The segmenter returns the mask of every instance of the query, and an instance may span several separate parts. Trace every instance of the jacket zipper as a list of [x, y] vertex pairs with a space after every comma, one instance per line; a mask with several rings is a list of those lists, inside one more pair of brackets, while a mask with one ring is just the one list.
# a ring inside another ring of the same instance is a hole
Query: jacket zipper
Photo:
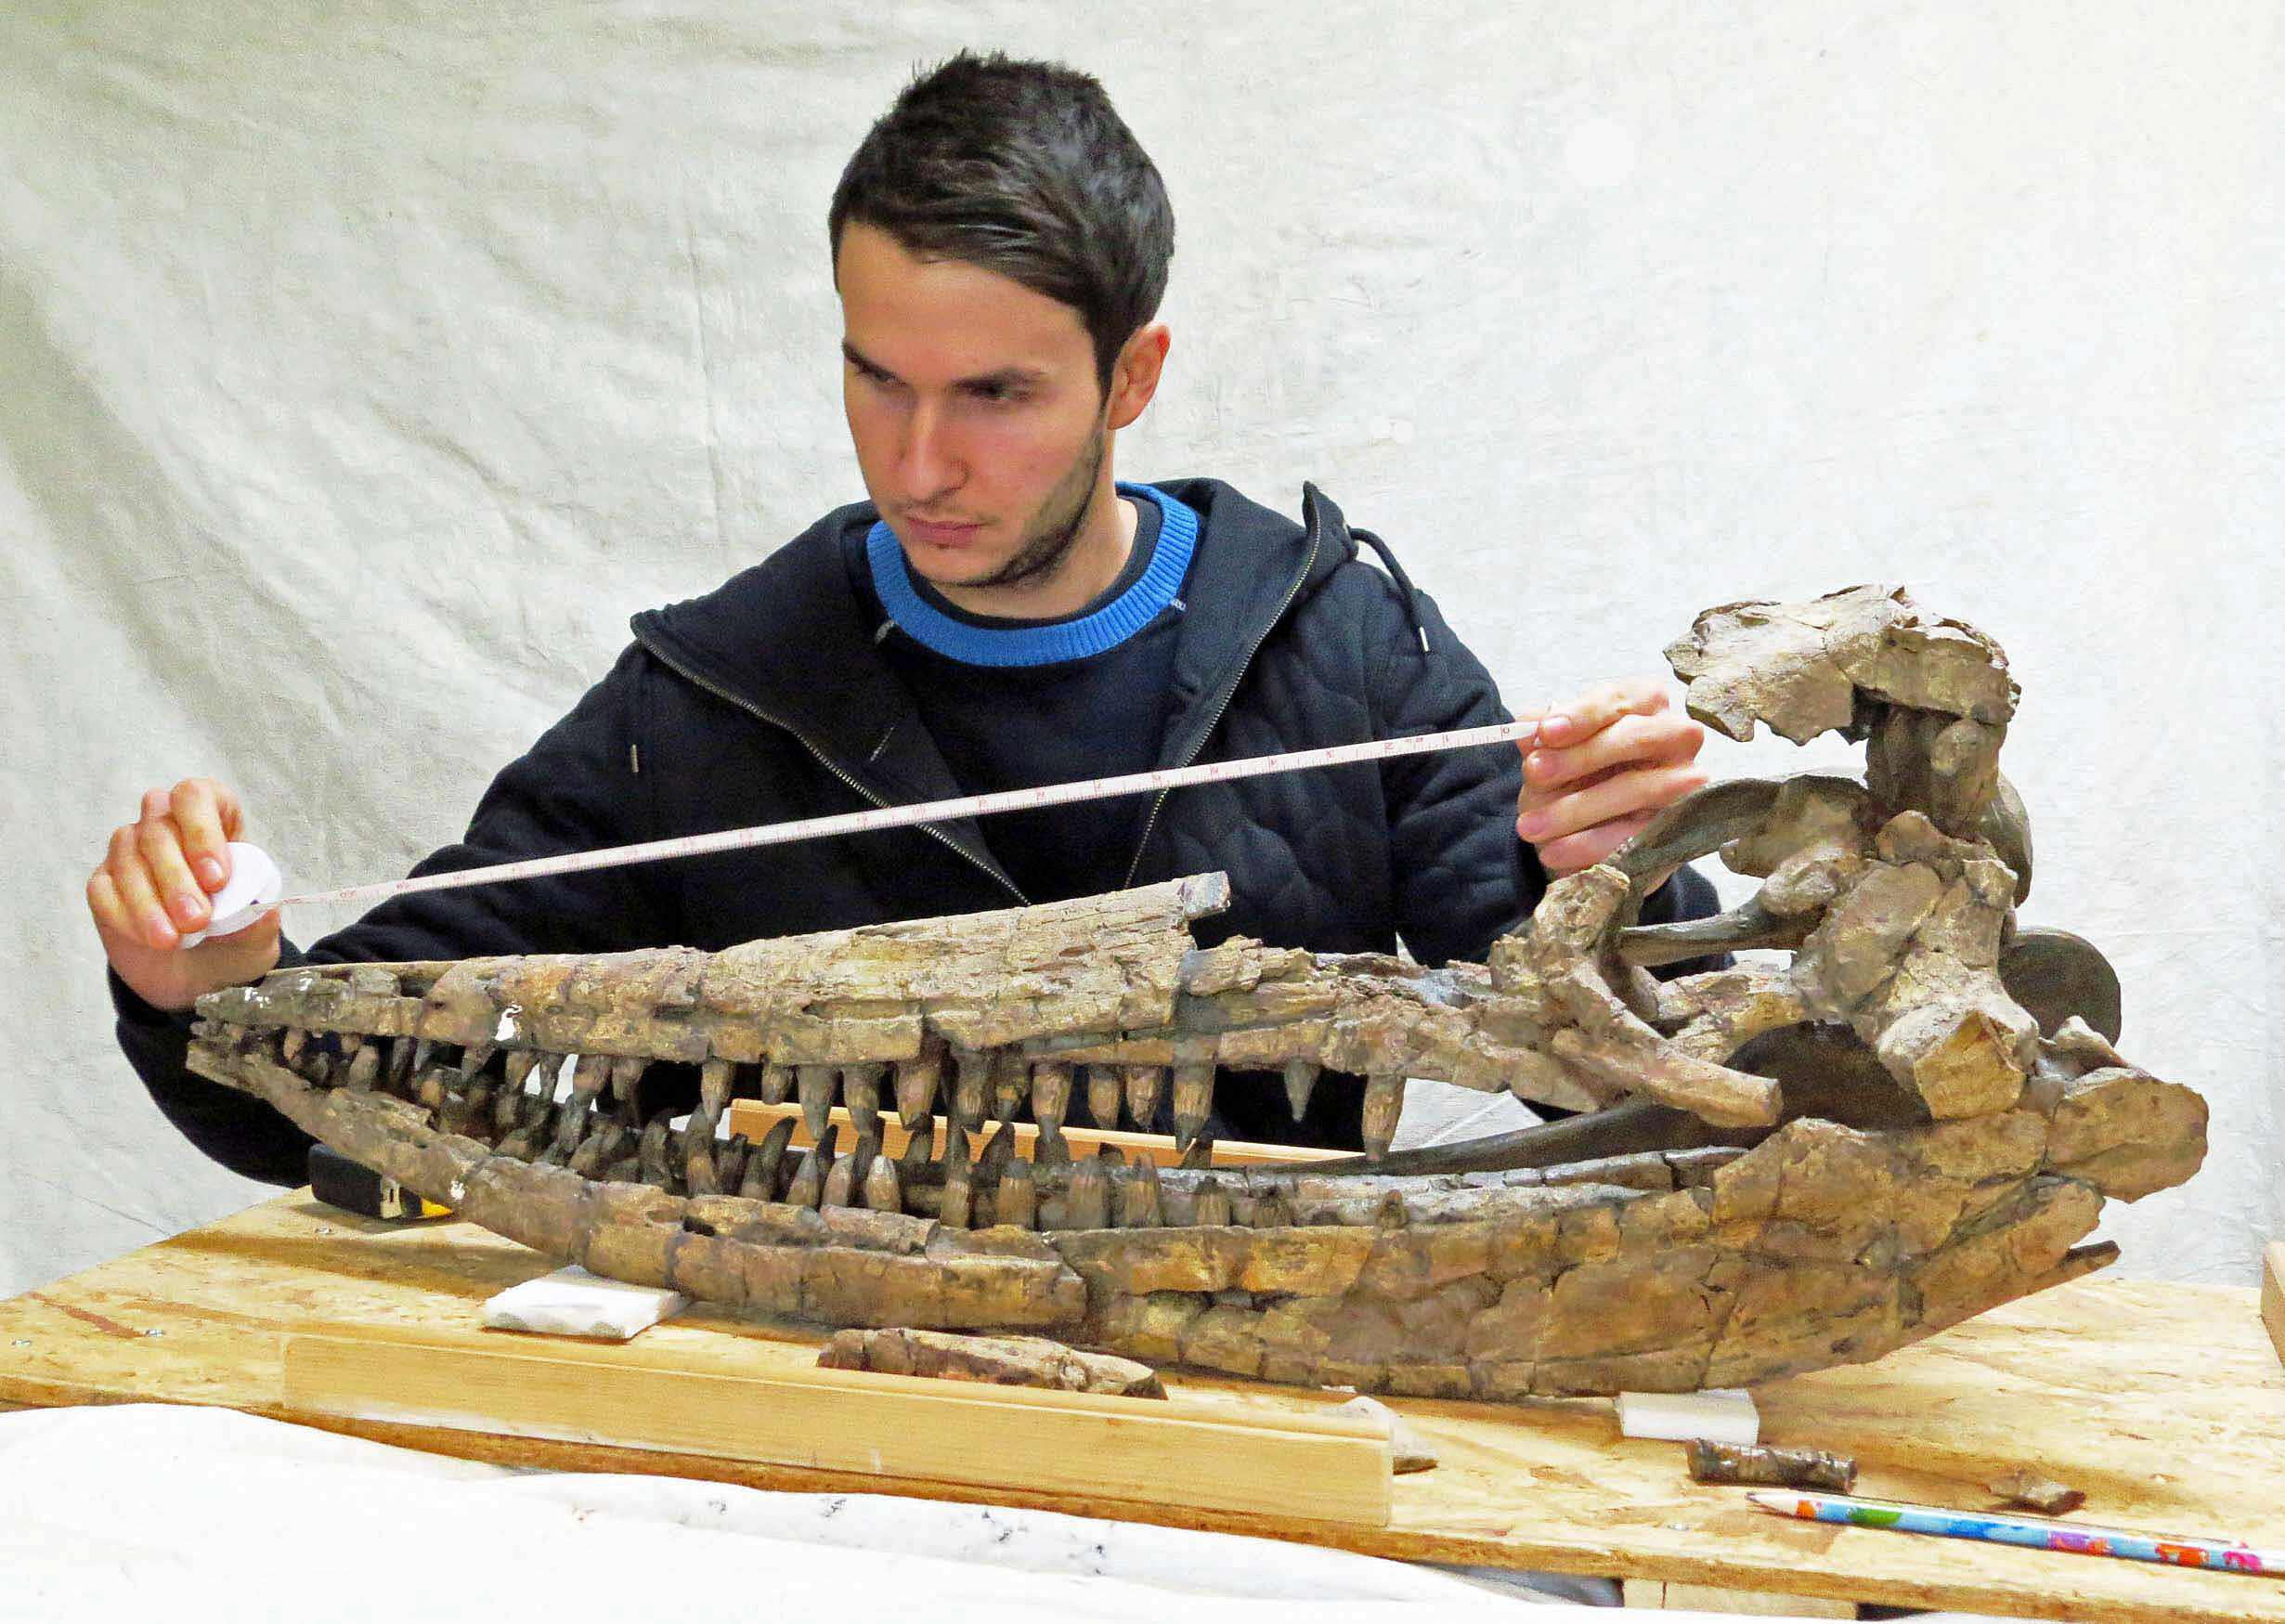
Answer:
[[[1181, 759], [1169, 764], [1174, 770], [1187, 767], [1195, 760], [1221, 720], [1258, 650], [1290, 608], [1308, 578], [1323, 541], [1323, 527], [1312, 531], [1310, 551], [1276, 610], [1264, 623], [1244, 654], [1229, 682], [1226, 683], [1203, 729], [1198, 732]], [[1129, 889], [1135, 884], [1139, 866], [1155, 828], [1156, 820], [1172, 790], [1162, 788], [1154, 799], [1140, 839], [1122, 886]]]
[[[876, 809], [889, 806], [833, 760], [806, 733], [739, 695], [734, 694], [684, 666], [646, 639], [639, 638], [645, 649], [668, 668], [703, 690], [795, 737], [822, 766]], [[1020, 905], [1030, 906], [1029, 899], [996, 864], [991, 864], [967, 851], [937, 825], [924, 824], [916, 826], [1007, 890]]]

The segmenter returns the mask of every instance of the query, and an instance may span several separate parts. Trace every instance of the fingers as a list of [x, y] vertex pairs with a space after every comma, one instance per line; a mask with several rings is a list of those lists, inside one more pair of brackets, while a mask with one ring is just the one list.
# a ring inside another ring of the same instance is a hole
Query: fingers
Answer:
[[1664, 708], [1651, 714], [1628, 713], [1581, 741], [1560, 748], [1541, 747], [1525, 753], [1526, 804], [1533, 795], [1584, 783], [1618, 768], [1640, 765], [1684, 765], [1695, 759], [1705, 741], [1705, 729], [1693, 720]]
[[1705, 786], [1709, 776], [1693, 763], [1667, 766], [1644, 766], [1617, 771], [1551, 797], [1535, 799], [1527, 790], [1516, 825], [1518, 836], [1533, 844], [1551, 875], [1567, 874], [1602, 861], [1666, 806]]
[[1647, 825], [1655, 813], [1641, 812], [1537, 847], [1541, 862], [1551, 877], [1559, 877], [1601, 864]]
[[236, 837], [243, 818], [235, 795], [210, 779], [185, 779], [170, 790], [153, 789], [144, 794], [137, 821], [113, 831], [102, 864], [87, 882], [90, 913], [106, 940], [164, 952], [178, 947], [184, 933], [202, 928], [213, 917], [207, 893], [220, 889], [228, 877], [227, 840]]
[[185, 779], [167, 797], [167, 808], [180, 834], [181, 848], [189, 867], [206, 891], [218, 890], [227, 880], [229, 869], [226, 843], [238, 838], [242, 821], [238, 798], [224, 786], [209, 779]]
[[1625, 715], [1652, 715], [1668, 710], [1670, 701], [1665, 684], [1654, 678], [1633, 678], [1603, 684], [1573, 699], [1549, 707], [1540, 723], [1539, 735], [1543, 745], [1560, 747], [1574, 745], [1593, 735]]

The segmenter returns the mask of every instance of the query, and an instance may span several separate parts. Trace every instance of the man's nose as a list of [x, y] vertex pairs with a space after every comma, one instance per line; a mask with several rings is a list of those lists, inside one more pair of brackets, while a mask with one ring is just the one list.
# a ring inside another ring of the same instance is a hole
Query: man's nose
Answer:
[[907, 420], [899, 463], [899, 474], [907, 498], [919, 502], [956, 488], [965, 479], [953, 433], [940, 404], [925, 401], [918, 404]]

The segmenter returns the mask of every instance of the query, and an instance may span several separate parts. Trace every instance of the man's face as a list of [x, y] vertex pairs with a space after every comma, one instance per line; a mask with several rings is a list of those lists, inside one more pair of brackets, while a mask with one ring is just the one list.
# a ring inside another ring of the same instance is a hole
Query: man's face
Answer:
[[939, 587], [995, 587], [1050, 578], [1085, 519], [1102, 481], [1107, 403], [1097, 378], [1093, 345], [1078, 311], [1000, 274], [959, 261], [917, 259], [884, 230], [853, 222], [845, 227], [835, 266], [844, 314], [844, 404], [863, 482], [916, 574]]

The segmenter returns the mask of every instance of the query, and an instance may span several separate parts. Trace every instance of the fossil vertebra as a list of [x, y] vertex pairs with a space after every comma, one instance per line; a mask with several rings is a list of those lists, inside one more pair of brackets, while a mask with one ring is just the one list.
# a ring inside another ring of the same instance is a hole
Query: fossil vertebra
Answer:
[[[1700, 719], [1743, 739], [1759, 720], [1798, 743], [1828, 730], [1868, 741], [1868, 775], [1722, 783], [1676, 803], [1605, 864], [1562, 879], [1481, 967], [1279, 949], [1240, 939], [1200, 950], [1188, 925], [1227, 903], [1219, 875], [1038, 907], [695, 950], [295, 968], [202, 999], [194, 1068], [266, 1099], [330, 1145], [493, 1230], [600, 1273], [837, 1326], [1031, 1331], [1155, 1362], [1400, 1394], [1493, 1397], [1732, 1385], [1877, 1356], [2006, 1300], [2100, 1267], [2116, 1249], [2082, 1245], [2107, 1195], [2131, 1200], [2189, 1177], [2204, 1153], [2204, 1104], [2118, 1056], [2116, 980], [2078, 939], [2014, 928], [2031, 864], [2021, 809], [1995, 766], [2017, 692], [1995, 644], [1876, 587], [1808, 602], [1714, 609], [1669, 654]], [[1320, 1068], [1364, 1074], [1366, 1158], [1312, 1164], [1216, 1167], [1206, 1133], [1216, 1086], [1281, 1090], [1299, 1111]], [[1407, 1077], [1497, 1091], [1590, 1114], [1467, 1145], [1387, 1153]], [[1642, 928], [1638, 904], [1677, 864], [1711, 854], [1764, 883], [1753, 901], [1713, 920]], [[1105, 1128], [1171, 1107], [1181, 1164], [1075, 1154], [1061, 1127], [1075, 1099]], [[716, 1131], [734, 1096], [798, 1101], [811, 1143], [795, 1148], [790, 1116], [757, 1145]], [[645, 1103], [648, 1065], [696, 1068], [699, 1101], [681, 1128]], [[1746, 947], [1793, 955], [1660, 983], [1644, 968]], [[1007, 1118], [1026, 1109], [1040, 1127], [1031, 1160], [1018, 1156]], [[900, 1159], [884, 1150], [884, 1116], [918, 1130]]]

